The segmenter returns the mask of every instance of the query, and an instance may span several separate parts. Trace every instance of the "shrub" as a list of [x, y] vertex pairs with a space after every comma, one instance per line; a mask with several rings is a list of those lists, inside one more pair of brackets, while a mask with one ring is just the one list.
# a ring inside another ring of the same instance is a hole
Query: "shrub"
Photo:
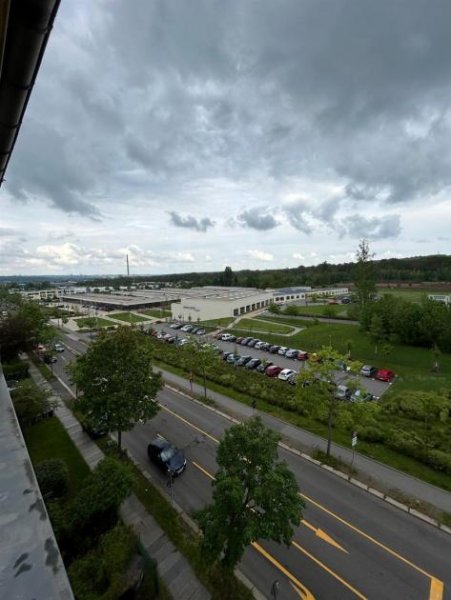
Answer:
[[39, 388], [30, 380], [25, 380], [22, 385], [11, 393], [16, 414], [21, 423], [26, 424], [34, 423], [46, 417], [52, 416], [57, 404], [56, 400], [51, 400], [47, 392]]
[[432, 449], [427, 452], [427, 462], [432, 468], [446, 473], [451, 475], [451, 455], [439, 450]]
[[362, 440], [374, 443], [383, 443], [385, 440], [385, 433], [378, 427], [369, 426], [367, 427], [359, 428], [358, 433], [359, 436]]
[[67, 493], [69, 480], [69, 476], [67, 466], [63, 459], [53, 458], [41, 462], [36, 466], [35, 471], [36, 475], [42, 495], [46, 498], [51, 497], [55, 498], [63, 496]]
[[19, 360], [10, 361], [2, 364], [3, 372], [4, 376], [6, 380], [11, 379], [24, 379], [28, 377], [29, 365], [25, 361]]

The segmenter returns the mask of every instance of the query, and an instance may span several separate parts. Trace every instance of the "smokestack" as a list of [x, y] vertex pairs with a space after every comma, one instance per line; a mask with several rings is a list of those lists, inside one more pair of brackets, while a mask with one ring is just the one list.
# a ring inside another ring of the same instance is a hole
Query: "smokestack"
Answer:
[[128, 278], [130, 276], [129, 263], [129, 258], [127, 253], [126, 258], [127, 275]]

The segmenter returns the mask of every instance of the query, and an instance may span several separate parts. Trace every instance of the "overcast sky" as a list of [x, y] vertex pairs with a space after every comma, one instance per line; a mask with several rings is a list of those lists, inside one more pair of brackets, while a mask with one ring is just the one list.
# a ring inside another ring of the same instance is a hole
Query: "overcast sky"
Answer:
[[451, 0], [63, 0], [0, 194], [0, 274], [124, 273], [127, 252], [132, 273], [164, 273], [251, 268], [268, 269], [353, 260], [359, 239], [366, 237], [377, 258], [451, 253]]

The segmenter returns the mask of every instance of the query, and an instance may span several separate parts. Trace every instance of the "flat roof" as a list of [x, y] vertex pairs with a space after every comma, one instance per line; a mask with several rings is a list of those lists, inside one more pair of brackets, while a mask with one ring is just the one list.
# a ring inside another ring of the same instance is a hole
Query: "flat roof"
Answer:
[[36, 600], [47, 600], [52, 599], [73, 600], [73, 595], [42, 496], [39, 489], [28, 453], [12, 404], [3, 374], [0, 371], [0, 454], [1, 458], [0, 473], [1, 506], [0, 527], [0, 573], [1, 597], [7, 599], [32, 598]]

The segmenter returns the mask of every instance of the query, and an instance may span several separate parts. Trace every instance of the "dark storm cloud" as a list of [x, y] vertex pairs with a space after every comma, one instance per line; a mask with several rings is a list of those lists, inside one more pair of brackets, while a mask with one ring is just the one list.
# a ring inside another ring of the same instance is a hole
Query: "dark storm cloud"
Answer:
[[343, 226], [351, 238], [361, 239], [378, 240], [398, 237], [401, 231], [400, 218], [398, 215], [388, 215], [381, 217], [366, 218], [359, 215], [354, 215], [347, 218]]
[[183, 216], [178, 213], [174, 211], [172, 211], [167, 213], [170, 215], [170, 220], [172, 224], [178, 227], [185, 228], [193, 229], [200, 232], [206, 232], [209, 227], [213, 227], [215, 224], [215, 222], [208, 218], [197, 219], [191, 215]]
[[278, 226], [278, 222], [270, 212], [271, 209], [267, 207], [256, 207], [243, 211], [237, 218], [238, 223], [245, 227], [249, 227], [258, 231], [267, 231], [273, 229]]
[[[354, 202], [404, 203], [442, 191], [451, 185], [451, 121], [447, 113], [451, 94], [451, 35], [451, 2], [447, 0], [342, 0], [338, 2], [312, 2], [307, 0], [261, 1], [258, 5], [240, 0], [201, 2], [135, 0], [130, 2], [62, 4], [8, 174], [7, 190], [17, 199], [39, 198], [66, 212], [99, 218], [101, 202], [115, 203], [131, 201], [126, 192], [132, 188], [144, 195], [158, 184], [184, 185], [186, 181], [205, 178], [252, 179], [258, 181], [262, 173], [278, 183], [289, 177], [336, 179], [347, 185], [347, 197]], [[292, 225], [307, 234], [311, 231], [306, 212], [295, 207], [286, 213]], [[202, 231], [212, 225], [174, 215], [172, 223]], [[269, 217], [259, 222], [246, 215], [258, 228], [275, 226]], [[335, 215], [332, 205], [317, 217], [325, 221]]]

